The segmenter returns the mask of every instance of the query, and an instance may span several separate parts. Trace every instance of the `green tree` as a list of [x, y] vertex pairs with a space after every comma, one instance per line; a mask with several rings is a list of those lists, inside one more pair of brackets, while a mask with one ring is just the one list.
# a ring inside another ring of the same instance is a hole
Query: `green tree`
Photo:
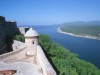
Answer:
[[18, 34], [14, 36], [13, 39], [16, 40], [24, 42], [25, 40], [24, 35], [22, 34]]

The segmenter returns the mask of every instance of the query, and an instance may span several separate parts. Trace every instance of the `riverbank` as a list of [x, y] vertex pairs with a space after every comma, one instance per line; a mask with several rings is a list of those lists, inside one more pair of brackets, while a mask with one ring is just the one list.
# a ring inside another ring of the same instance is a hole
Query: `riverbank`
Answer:
[[100, 40], [100, 38], [94, 37], [96, 36], [84, 35], [76, 35], [72, 33], [65, 32], [61, 30], [61, 27], [58, 27], [57, 32], [69, 35], [77, 37], [88, 38], [89, 39], [93, 39]]

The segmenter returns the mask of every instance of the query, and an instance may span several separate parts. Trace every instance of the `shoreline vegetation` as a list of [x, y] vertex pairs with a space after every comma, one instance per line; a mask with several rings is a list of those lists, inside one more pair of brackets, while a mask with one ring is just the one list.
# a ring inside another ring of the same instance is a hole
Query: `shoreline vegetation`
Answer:
[[61, 27], [58, 27], [57, 32], [65, 34], [72, 36], [84, 38], [91, 39], [100, 40], [100, 38], [96, 37], [96, 36], [84, 35], [77, 35], [73, 33], [69, 33], [62, 30]]

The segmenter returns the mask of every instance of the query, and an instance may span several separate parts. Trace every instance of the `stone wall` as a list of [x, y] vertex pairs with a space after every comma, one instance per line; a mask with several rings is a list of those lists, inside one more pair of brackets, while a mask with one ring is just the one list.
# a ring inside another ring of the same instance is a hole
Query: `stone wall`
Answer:
[[17, 31], [17, 25], [15, 21], [8, 21], [5, 23], [5, 27], [6, 27], [8, 33], [6, 34], [11, 35], [12, 35], [16, 33]]
[[[7, 47], [6, 41], [5, 41], [8, 35], [9, 36], [15, 34], [17, 31], [17, 25], [15, 21], [6, 21], [5, 18], [6, 17], [0, 16], [0, 54], [3, 53], [1, 51], [6, 50], [6, 45]], [[4, 51], [4, 52], [5, 52], [6, 51]]]
[[0, 17], [0, 24], [4, 24], [5, 22], [5, 17], [1, 16]]

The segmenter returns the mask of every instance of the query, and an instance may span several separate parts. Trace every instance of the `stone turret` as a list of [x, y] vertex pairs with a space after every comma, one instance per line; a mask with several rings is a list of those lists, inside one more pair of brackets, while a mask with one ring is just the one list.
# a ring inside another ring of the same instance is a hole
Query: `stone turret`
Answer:
[[23, 36], [25, 37], [25, 42], [28, 46], [28, 44], [33, 44], [37, 46], [38, 44], [38, 39], [39, 35], [36, 31], [31, 28], [26, 32], [27, 33]]

